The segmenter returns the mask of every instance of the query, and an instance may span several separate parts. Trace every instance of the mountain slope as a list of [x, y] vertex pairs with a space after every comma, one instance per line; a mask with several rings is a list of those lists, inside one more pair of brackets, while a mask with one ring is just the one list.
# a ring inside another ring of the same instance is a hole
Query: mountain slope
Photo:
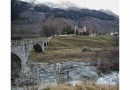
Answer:
[[[101, 32], [108, 32], [115, 31], [119, 31], [119, 18], [113, 15], [108, 14], [101, 11], [95, 10], [85, 9], [81, 8], [71, 7], [66, 9], [56, 8], [49, 7], [48, 5], [44, 4], [35, 4], [21, 1], [17, 0], [11, 0], [11, 20], [13, 25], [24, 25], [25, 28], [27, 26], [25, 25], [35, 26], [36, 24], [41, 26], [41, 29], [37, 30], [40, 34], [40, 30], [44, 29], [43, 26], [45, 26], [45, 25], [49, 27], [56, 28], [58, 33], [62, 31], [65, 26], [68, 26], [72, 28], [73, 30], [75, 25], [81, 26], [85, 26], [91, 31], [96, 29], [97, 30]], [[18, 30], [14, 30], [15, 28], [12, 29], [15, 31], [17, 31]], [[32, 32], [35, 32], [33, 29]], [[26, 29], [25, 32], [26, 34]], [[20, 27], [19, 29], [21, 29]]]
[[114, 13], [110, 10], [109, 9], [105, 10], [104, 9], [100, 9], [100, 11], [105, 13], [109, 15], [112, 15], [118, 18], [120, 17]]

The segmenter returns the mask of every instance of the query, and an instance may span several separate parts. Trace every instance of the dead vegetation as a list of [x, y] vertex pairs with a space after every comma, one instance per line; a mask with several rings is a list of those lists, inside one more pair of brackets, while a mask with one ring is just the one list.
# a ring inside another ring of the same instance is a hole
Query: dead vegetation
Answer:
[[60, 84], [56, 86], [49, 86], [42, 90], [119, 90], [118, 86], [108, 85], [100, 85], [92, 83], [82, 83], [74, 86], [70, 85]]
[[113, 51], [105, 52], [107, 51], [102, 51], [98, 52], [98, 65], [97, 63], [98, 68], [102, 73], [106, 73], [112, 71], [119, 71], [119, 50], [111, 50]]

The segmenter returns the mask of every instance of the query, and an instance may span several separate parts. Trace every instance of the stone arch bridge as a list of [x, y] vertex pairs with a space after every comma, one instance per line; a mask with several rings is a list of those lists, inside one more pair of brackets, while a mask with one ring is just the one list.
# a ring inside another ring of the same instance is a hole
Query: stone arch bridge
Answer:
[[33, 47], [35, 50], [35, 51], [40, 52], [44, 51], [50, 41], [52, 37], [49, 38], [45, 39], [44, 38], [40, 39], [42, 38], [38, 39], [39, 38], [35, 39], [21, 40], [11, 40], [11, 58], [12, 60], [12, 55], [14, 55], [18, 57], [21, 61], [21, 65], [20, 65], [22, 70], [25, 70], [26, 69], [29, 56], [30, 53]]

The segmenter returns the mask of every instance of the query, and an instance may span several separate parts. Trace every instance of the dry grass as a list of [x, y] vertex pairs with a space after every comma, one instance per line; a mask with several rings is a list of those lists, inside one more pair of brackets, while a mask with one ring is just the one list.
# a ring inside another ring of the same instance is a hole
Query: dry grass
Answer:
[[69, 60], [80, 60], [78, 59], [85, 61], [89, 61], [94, 60], [95, 56], [96, 56], [96, 52], [88, 52], [82, 53], [81, 49], [80, 48], [78, 49], [62, 49], [51, 51], [49, 51], [41, 53], [37, 53], [33, 51], [30, 55], [31, 55], [30, 58], [31, 56], [31, 60], [36, 61], [34, 60], [39, 61], [43, 61], [58, 62], [60, 59], [60, 61]]
[[[32, 51], [30, 54], [30, 59], [34, 61], [48, 61], [55, 62], [65, 60], [80, 60], [78, 59], [85, 61], [91, 61], [96, 59], [96, 51], [105, 50], [112, 50], [114, 47], [114, 50], [117, 46], [118, 48], [118, 37], [110, 36], [99, 36], [95, 37], [81, 36], [56, 36], [58, 37], [54, 37], [49, 44], [48, 48], [44, 51], [46, 52], [38, 53], [33, 50]], [[91, 52], [82, 52], [82, 47], [84, 46], [88, 46], [93, 49], [92, 50]], [[111, 47], [113, 48], [110, 48]]]
[[71, 85], [60, 84], [56, 86], [49, 86], [46, 88], [42, 90], [118, 90], [119, 89], [118, 86], [108, 85], [100, 85], [92, 83], [81, 83], [81, 84], [73, 86]]
[[77, 36], [60, 36], [60, 37], [58, 36], [53, 38], [52, 41], [49, 46], [51, 48], [55, 48], [53, 47], [57, 48], [56, 47], [60, 48], [59, 47], [74, 48], [85, 46], [92, 47], [92, 48], [96, 48], [109, 47], [118, 46], [118, 37], [110, 36], [99, 36], [93, 37], [85, 36], [81, 36], [75, 35]]

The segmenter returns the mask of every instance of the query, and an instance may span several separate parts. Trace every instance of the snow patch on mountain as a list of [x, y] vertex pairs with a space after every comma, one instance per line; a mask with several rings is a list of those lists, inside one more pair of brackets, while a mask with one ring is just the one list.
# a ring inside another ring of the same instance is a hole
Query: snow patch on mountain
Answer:
[[109, 15], [112, 15], [118, 18], [119, 18], [119, 16], [115, 14], [115, 13], [108, 9], [104, 10], [105, 9], [100, 9], [100, 11]]
[[53, 3], [55, 2], [38, 2], [35, 0], [19, 0], [22, 1], [32, 3], [36, 5], [40, 5], [44, 4], [52, 8], [58, 8], [63, 9], [74, 8], [72, 9], [77, 8], [75, 9], [80, 8], [82, 7], [72, 2], [68, 1], [62, 1], [55, 3], [57, 2]]
[[82, 8], [80, 6], [69, 1], [62, 1], [58, 3], [48, 2], [44, 2], [44, 4], [49, 6], [50, 7], [55, 8], [66, 9], [74, 7], [77, 8]]

